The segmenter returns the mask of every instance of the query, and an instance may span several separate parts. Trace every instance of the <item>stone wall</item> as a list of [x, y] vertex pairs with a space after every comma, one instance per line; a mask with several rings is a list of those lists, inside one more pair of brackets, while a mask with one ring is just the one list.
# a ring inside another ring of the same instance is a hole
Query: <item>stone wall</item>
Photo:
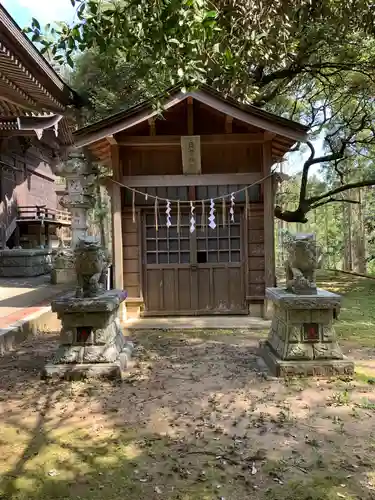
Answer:
[[0, 277], [32, 277], [47, 274], [51, 272], [52, 264], [52, 251], [49, 249], [6, 249], [4, 250], [0, 250]]

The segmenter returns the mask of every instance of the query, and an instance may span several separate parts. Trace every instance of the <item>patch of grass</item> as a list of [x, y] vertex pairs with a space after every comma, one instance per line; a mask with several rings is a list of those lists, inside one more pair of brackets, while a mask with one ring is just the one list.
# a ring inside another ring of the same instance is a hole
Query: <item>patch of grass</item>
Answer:
[[2, 452], [4, 461], [1, 468], [0, 497], [15, 500], [30, 500], [35, 498], [40, 500], [77, 498], [84, 500], [117, 499], [121, 491], [131, 491], [130, 499], [141, 498], [143, 484], [133, 480], [134, 473], [131, 463], [134, 459], [143, 460], [143, 451], [137, 446], [134, 434], [130, 431], [115, 435], [111, 432], [101, 432], [100, 437], [90, 434], [82, 429], [62, 426], [55, 430], [39, 429], [29, 432], [8, 425], [1, 429]]
[[355, 372], [355, 380], [371, 385], [375, 385], [375, 370], [367, 369], [363, 368], [360, 364], [356, 365]]
[[279, 460], [268, 460], [262, 467], [263, 472], [267, 474], [271, 477], [277, 478], [281, 477], [283, 473], [287, 470], [287, 465], [285, 461], [286, 460], [281, 459]]
[[2, 477], [0, 481], [0, 497], [9, 500], [103, 500], [140, 500], [144, 499], [183, 500], [211, 500], [222, 496], [229, 499], [244, 498], [243, 488], [246, 474], [234, 475], [229, 464], [219, 469], [216, 453], [201, 449], [191, 449], [180, 440], [157, 434], [148, 434], [141, 430], [127, 430], [101, 429], [98, 433], [86, 431], [82, 428], [69, 427], [62, 424], [56, 429], [40, 429], [30, 432], [8, 425], [0, 428], [0, 440], [4, 461], [0, 470]]
[[351, 492], [349, 488], [341, 486], [343, 480], [336, 475], [329, 475], [315, 472], [310, 474], [308, 479], [304, 480], [291, 480], [284, 484], [280, 485], [268, 490], [265, 495], [265, 500], [338, 500], [339, 498], [349, 500], [356, 500], [359, 498], [355, 493]]
[[375, 401], [371, 401], [366, 398], [363, 398], [361, 401], [357, 406], [363, 409], [366, 409], [375, 411]]
[[324, 288], [335, 293], [343, 294], [343, 303], [339, 319], [335, 326], [336, 331], [339, 337], [345, 340], [353, 341], [365, 347], [373, 347], [375, 343], [373, 334], [375, 327], [375, 280], [345, 274], [330, 272], [319, 273], [318, 280], [319, 287]]

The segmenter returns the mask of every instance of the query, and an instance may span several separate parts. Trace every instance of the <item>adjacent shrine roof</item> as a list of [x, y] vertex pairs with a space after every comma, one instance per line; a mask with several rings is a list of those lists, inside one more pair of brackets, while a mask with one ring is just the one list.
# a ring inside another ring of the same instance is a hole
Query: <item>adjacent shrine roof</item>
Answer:
[[[17, 118], [24, 117], [48, 118], [54, 115], [63, 115], [69, 105], [75, 106], [79, 104], [79, 97], [58, 75], [4, 8], [0, 4], [0, 130], [11, 132], [19, 130]], [[72, 141], [67, 137], [71, 134], [65, 119], [59, 124], [59, 134], [65, 143]]]

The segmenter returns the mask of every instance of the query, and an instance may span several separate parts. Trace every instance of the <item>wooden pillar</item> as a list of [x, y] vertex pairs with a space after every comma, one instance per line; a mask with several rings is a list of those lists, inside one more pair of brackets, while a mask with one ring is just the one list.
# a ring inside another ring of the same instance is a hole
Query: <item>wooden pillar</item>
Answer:
[[[20, 227], [18, 223], [17, 224], [15, 229], [14, 238], [14, 246], [15, 248], [19, 248], [20, 246]], [[6, 245], [6, 240], [4, 243], [4, 249]], [[4, 238], [5, 240], [5, 237]]]
[[45, 246], [48, 250], [50, 248], [51, 240], [50, 242], [49, 225], [48, 223], [45, 223]]
[[37, 227], [37, 242], [38, 248], [42, 248], [43, 245], [44, 247], [43, 242], [44, 238], [43, 237], [43, 227], [40, 221]]
[[[112, 254], [113, 268], [114, 288], [122, 290], [124, 288], [123, 273], [123, 252], [122, 229], [121, 197], [121, 188], [117, 183], [112, 183], [112, 198], [111, 202], [112, 210]], [[118, 145], [111, 145], [111, 151], [112, 161], [113, 179], [119, 181], [122, 177], [120, 172], [119, 151]]]
[[193, 104], [193, 99], [190, 95], [187, 99], [187, 121], [188, 135], [193, 135], [194, 133], [194, 123]]
[[[272, 287], [276, 286], [275, 261], [274, 223], [274, 189], [273, 176], [269, 176], [263, 183], [264, 222], [264, 249], [265, 271], [265, 287]], [[263, 145], [263, 176], [270, 174], [272, 163], [272, 140], [267, 140]], [[265, 318], [270, 318], [272, 315], [272, 306], [267, 299], [265, 300], [264, 309], [264, 314]]]
[[232, 132], [233, 117], [226, 115], [225, 120], [225, 133], [227, 134], [231, 134]]

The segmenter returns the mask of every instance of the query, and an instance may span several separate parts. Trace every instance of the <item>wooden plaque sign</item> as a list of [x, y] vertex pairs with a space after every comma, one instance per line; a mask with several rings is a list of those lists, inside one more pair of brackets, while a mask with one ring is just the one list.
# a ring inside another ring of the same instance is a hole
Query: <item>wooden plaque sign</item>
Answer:
[[186, 174], [201, 174], [201, 159], [200, 140], [200, 136], [181, 136], [181, 147], [182, 153], [183, 173]]

